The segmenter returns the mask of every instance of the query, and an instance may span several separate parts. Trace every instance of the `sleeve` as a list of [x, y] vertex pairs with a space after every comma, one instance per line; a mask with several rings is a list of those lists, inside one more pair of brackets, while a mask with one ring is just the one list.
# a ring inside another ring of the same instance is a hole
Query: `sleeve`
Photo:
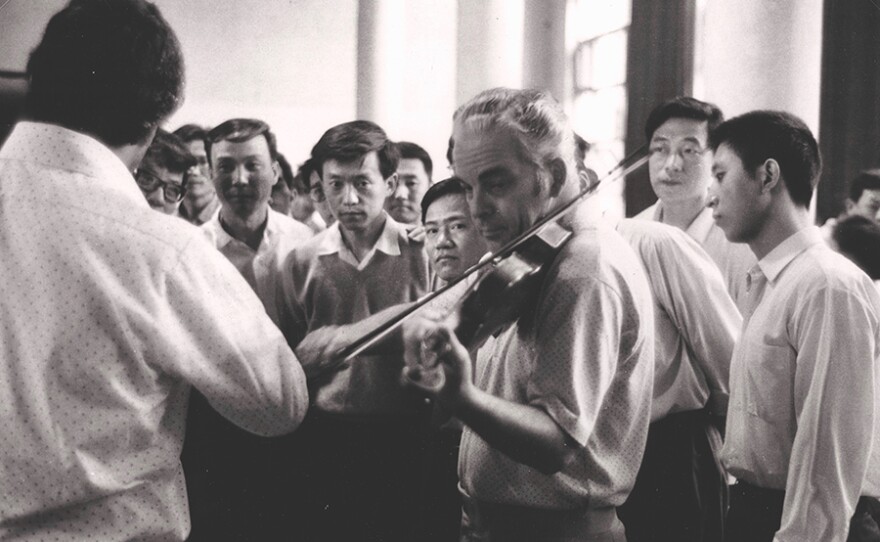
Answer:
[[610, 286], [591, 278], [562, 280], [557, 278], [548, 282], [535, 318], [536, 348], [533, 374], [529, 381], [527, 395], [530, 404], [543, 408], [566, 433], [582, 446], [586, 445], [591, 435], [605, 398], [617, 371], [624, 308], [620, 296]]
[[652, 261], [644, 263], [652, 275], [662, 274], [662, 281], [652, 277], [653, 290], [658, 302], [677, 328], [700, 370], [704, 374], [713, 397], [726, 405], [729, 394], [729, 373], [733, 349], [742, 324], [742, 318], [728, 291], [720, 271], [705, 251], [685, 233], [679, 236], [667, 237], [649, 251], [643, 249], [642, 254]]
[[304, 417], [308, 404], [306, 381], [301, 365], [276, 327], [266, 314], [263, 305], [234, 267], [218, 252], [201, 239], [196, 239], [187, 246], [176, 265], [165, 274], [164, 280], [166, 303], [160, 303], [155, 332], [165, 334], [171, 347], [165, 359], [159, 361], [165, 371], [182, 379], [200, 391], [218, 412], [240, 427], [261, 435], [283, 434], [296, 428]]
[[793, 321], [797, 352], [794, 393], [797, 428], [791, 452], [781, 527], [774, 539], [779, 542], [817, 540], [832, 542], [845, 542], [850, 520], [859, 498], [871, 451], [874, 432], [874, 404], [877, 391], [876, 372], [877, 362], [877, 310], [851, 291], [827, 287], [804, 299], [797, 311], [798, 317]]

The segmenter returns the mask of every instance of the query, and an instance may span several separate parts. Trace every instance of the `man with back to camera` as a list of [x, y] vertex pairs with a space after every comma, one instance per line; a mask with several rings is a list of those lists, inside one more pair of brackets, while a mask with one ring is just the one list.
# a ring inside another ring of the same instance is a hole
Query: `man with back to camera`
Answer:
[[[487, 341], [478, 351], [472, 380], [471, 358], [452, 332], [450, 323], [423, 316], [405, 325], [409, 383], [431, 394], [454, 416], [466, 424], [458, 463], [468, 521], [495, 541], [623, 540], [623, 529], [614, 512], [631, 489], [642, 457], [650, 413], [653, 366], [653, 317], [649, 288], [638, 260], [619, 235], [606, 226], [575, 218], [572, 213], [542, 231], [544, 239], [561, 249], [549, 267], [533, 311]], [[471, 215], [490, 248], [497, 249], [536, 222], [543, 215], [579, 194], [581, 180], [575, 164], [574, 137], [562, 109], [548, 94], [538, 91], [494, 89], [482, 92], [455, 112], [453, 124], [455, 174], [466, 184]], [[421, 366], [438, 363], [443, 378], [428, 383], [419, 378]]]
[[685, 231], [700, 244], [718, 266], [726, 282], [730, 295], [742, 310], [744, 283], [746, 272], [754, 263], [754, 256], [743, 246], [728, 242], [723, 233], [711, 220], [711, 213], [706, 207], [708, 186], [711, 182], [711, 152], [708, 142], [712, 132], [723, 120], [723, 115], [716, 105], [688, 97], [677, 97], [659, 105], [651, 112], [646, 123], [645, 132], [649, 147], [649, 172], [651, 185], [659, 201], [638, 214], [636, 218], [666, 223]]
[[808, 127], [792, 114], [774, 111], [754, 111], [724, 122], [710, 140], [714, 150], [713, 175], [709, 204], [716, 222], [731, 242], [746, 243], [759, 261], [748, 273], [748, 299], [742, 331], [731, 361], [730, 392], [726, 438], [722, 452], [723, 463], [739, 482], [732, 487], [726, 540], [757, 542], [767, 541], [832, 542], [878, 540], [878, 529], [868, 514], [869, 498], [880, 495], [880, 450], [876, 420], [880, 358], [880, 298], [868, 276], [824, 243], [818, 227], [813, 226], [808, 207], [821, 167], [818, 146]]
[[397, 169], [398, 180], [392, 195], [386, 200], [386, 210], [395, 221], [403, 224], [418, 225], [420, 218], [420, 203], [423, 196], [431, 184], [433, 169], [433, 163], [427, 151], [417, 144], [405, 141], [397, 142], [401, 158]]
[[152, 208], [169, 215], [177, 216], [181, 201], [184, 197], [189, 186], [188, 170], [196, 164], [195, 159], [188, 151], [178, 137], [159, 128], [157, 133], [135, 173], [136, 182]]
[[[400, 386], [401, 355], [362, 355], [341, 368], [328, 356], [318, 356], [305, 363], [313, 398], [312, 412], [298, 436], [303, 459], [299, 463], [305, 513], [304, 536], [322, 540], [350, 540], [371, 537], [376, 540], [412, 540], [416, 525], [418, 485], [426, 417], [425, 403], [412, 391]], [[380, 127], [370, 121], [352, 121], [328, 129], [312, 150], [315, 169], [321, 172], [321, 188], [337, 222], [292, 252], [285, 263], [280, 294], [281, 328], [294, 348], [309, 334], [326, 327], [351, 324], [387, 308], [417, 300], [427, 292], [429, 285], [428, 261], [422, 244], [408, 239], [404, 227], [389, 217], [383, 208], [395, 185], [399, 152]]]
[[213, 184], [210, 164], [206, 152], [207, 130], [195, 124], [187, 124], [172, 132], [182, 140], [196, 160], [196, 164], [187, 171], [186, 179], [187, 191], [178, 212], [181, 217], [197, 226], [204, 224], [216, 213], [220, 206], [220, 202], [216, 195]]
[[7, 540], [185, 540], [190, 528], [180, 459], [189, 387], [200, 389], [223, 415], [252, 432], [268, 435], [292, 431], [304, 416], [308, 400], [302, 368], [254, 294], [232, 267], [194, 230], [179, 220], [151, 210], [132, 176], [160, 124], [182, 100], [183, 75], [180, 45], [155, 5], [139, 0], [75, 0], [51, 18], [42, 39], [28, 60], [27, 121], [19, 122], [0, 152], [0, 362], [0, 412], [4, 435], [0, 445], [0, 538]]

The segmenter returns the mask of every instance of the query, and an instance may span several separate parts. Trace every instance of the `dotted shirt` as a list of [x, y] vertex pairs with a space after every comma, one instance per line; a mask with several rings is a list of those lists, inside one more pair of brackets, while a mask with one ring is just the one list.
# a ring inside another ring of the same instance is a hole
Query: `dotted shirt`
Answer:
[[186, 222], [151, 210], [126, 167], [109, 149], [88, 136], [47, 124], [19, 123], [0, 152], [0, 415], [3, 437], [0, 441], [0, 540], [184, 540], [190, 528], [180, 456], [190, 384], [199, 389], [221, 413], [243, 427], [263, 435], [292, 431], [303, 418], [308, 399], [303, 371], [255, 295], [233, 267], [205, 241], [204, 234]]
[[515, 461], [490, 446], [470, 429], [464, 428], [459, 459], [459, 471], [462, 487], [469, 496], [482, 501], [540, 508], [563, 509], [616, 506], [622, 503], [631, 489], [643, 455], [651, 409], [653, 366], [653, 316], [650, 290], [637, 258], [617, 233], [603, 226], [586, 226], [577, 230], [555, 259], [547, 275], [535, 309], [533, 325], [516, 324], [489, 341], [478, 351], [474, 383], [481, 389], [504, 399], [541, 408], [582, 448], [578, 457], [554, 475], [547, 475]]

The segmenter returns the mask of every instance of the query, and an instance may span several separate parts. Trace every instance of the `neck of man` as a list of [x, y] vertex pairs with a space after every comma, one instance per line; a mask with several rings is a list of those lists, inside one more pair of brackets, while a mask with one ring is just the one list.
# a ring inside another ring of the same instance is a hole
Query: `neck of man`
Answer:
[[369, 253], [378, 241], [384, 229], [387, 218], [387, 214], [383, 211], [380, 216], [375, 219], [362, 230], [353, 231], [346, 228], [340, 223], [340, 231], [344, 242], [355, 257], [359, 262]]
[[773, 208], [769, 212], [766, 220], [755, 237], [748, 244], [758, 260], [763, 258], [784, 241], [799, 231], [812, 225], [810, 214], [807, 208], [797, 205], [790, 201], [777, 198]]
[[706, 206], [707, 200], [707, 193], [704, 193], [696, 197], [668, 202], [663, 200], [662, 205], [662, 211], [661, 222], [678, 228], [685, 231]]
[[231, 212], [225, 207], [221, 207], [219, 218], [222, 226], [233, 238], [244, 243], [255, 251], [258, 250], [268, 219], [268, 206], [264, 206], [247, 217], [243, 218], [238, 216]]
[[203, 196], [195, 200], [191, 200], [190, 198], [184, 198], [182, 203], [187, 211], [189, 217], [197, 217], [207, 206], [213, 202], [217, 195], [213, 192], [206, 196]]

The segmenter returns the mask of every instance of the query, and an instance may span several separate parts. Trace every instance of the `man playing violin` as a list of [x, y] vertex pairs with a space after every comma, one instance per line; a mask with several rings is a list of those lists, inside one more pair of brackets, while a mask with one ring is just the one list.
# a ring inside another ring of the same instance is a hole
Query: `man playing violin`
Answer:
[[[487, 532], [492, 540], [581, 540], [600, 541], [625, 540], [615, 510], [632, 488], [643, 452], [650, 415], [653, 369], [653, 319], [651, 294], [639, 262], [624, 240], [609, 228], [569, 214], [547, 228], [573, 234], [552, 260], [532, 309], [480, 347], [475, 364], [453, 331], [454, 318], [422, 316], [404, 324], [408, 366], [404, 376], [412, 385], [430, 393], [465, 426], [459, 461], [460, 484], [465, 496], [465, 512], [472, 529]], [[544, 92], [495, 89], [483, 92], [461, 107], [454, 116], [453, 168], [466, 186], [472, 218], [491, 249], [498, 249], [556, 207], [578, 196], [581, 183], [575, 164], [573, 134], [559, 104]], [[426, 367], [439, 372], [440, 378], [424, 379]]]

